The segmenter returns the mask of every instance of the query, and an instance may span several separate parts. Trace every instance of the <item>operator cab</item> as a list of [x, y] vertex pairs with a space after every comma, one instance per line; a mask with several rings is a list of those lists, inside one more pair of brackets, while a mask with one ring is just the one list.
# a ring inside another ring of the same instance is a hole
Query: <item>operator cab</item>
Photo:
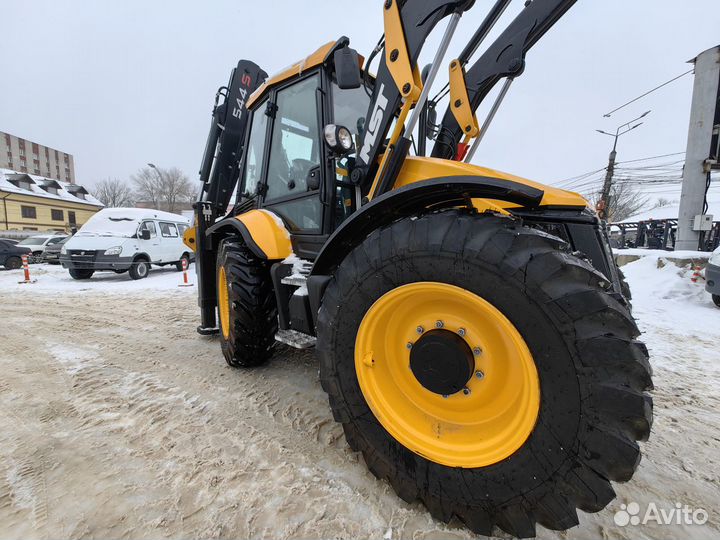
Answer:
[[[347, 89], [347, 62], [338, 63], [332, 60], [336, 51], [350, 52], [346, 38], [325, 45], [302, 62], [271, 78], [248, 100], [249, 124], [238, 189], [238, 202], [257, 197], [257, 207], [270, 210], [282, 218], [291, 235], [295, 252], [301, 258], [314, 259], [330, 234], [358, 207], [359, 193], [346, 174], [354, 160], [355, 149], [362, 133], [372, 91], [371, 82], [361, 81], [359, 62], [357, 68], [357, 86]], [[347, 130], [351, 139], [350, 148], [341, 148], [339, 139], [348, 145]], [[337, 134], [340, 125], [347, 129]], [[335, 148], [329, 144], [335, 137]], [[355, 52], [355, 61], [360, 62]]]

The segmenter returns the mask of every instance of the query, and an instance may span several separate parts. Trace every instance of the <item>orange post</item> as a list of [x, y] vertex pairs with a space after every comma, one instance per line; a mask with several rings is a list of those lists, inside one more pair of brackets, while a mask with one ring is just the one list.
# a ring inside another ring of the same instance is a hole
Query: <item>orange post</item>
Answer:
[[24, 271], [24, 281], [17, 282], [20, 284], [26, 284], [35, 283], [36, 280], [31, 280], [30, 276], [28, 258], [28, 254], [21, 255], [23, 271]]
[[183, 276], [183, 283], [182, 283], [177, 286], [182, 287], [186, 287], [193, 286], [193, 284], [188, 282], [188, 277], [187, 273], [188, 267], [188, 260], [185, 258], [181, 259], [181, 260]]
[[699, 279], [705, 279], [701, 274], [701, 267], [697, 265], [693, 266], [694, 271], [691, 280], [693, 283], [697, 283]]

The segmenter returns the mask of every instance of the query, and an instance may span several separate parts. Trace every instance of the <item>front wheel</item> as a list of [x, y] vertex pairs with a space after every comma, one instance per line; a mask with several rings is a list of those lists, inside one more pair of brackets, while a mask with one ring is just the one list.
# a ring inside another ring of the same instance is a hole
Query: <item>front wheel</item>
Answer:
[[455, 515], [474, 532], [490, 536], [496, 526], [517, 537], [534, 537], [536, 522], [552, 530], [565, 530], [578, 524], [577, 508], [591, 512], [604, 508], [615, 496], [610, 480], [629, 481], [641, 459], [637, 440], [647, 439], [651, 427], [650, 370], [646, 348], [634, 339], [640, 334], [627, 308], [613, 297], [608, 280], [584, 261], [570, 254], [562, 240], [523, 226], [511, 219], [449, 211], [399, 221], [372, 234], [341, 263], [323, 297], [317, 325], [321, 376], [335, 419], [342, 423], [350, 447], [362, 453], [369, 468], [378, 478], [387, 479], [400, 497], [409, 502], [420, 499], [435, 518], [447, 522]]
[[717, 307], [720, 307], [720, 295], [717, 295], [713, 294], [712, 297], [713, 302], [714, 302]]
[[72, 278], [76, 280], [81, 280], [90, 279], [94, 273], [94, 270], [88, 269], [69, 269], [69, 273]]
[[131, 279], [136, 280], [142, 279], [147, 277], [149, 273], [150, 269], [150, 263], [144, 260], [139, 260], [134, 262], [131, 266], [128, 271]]
[[218, 252], [217, 265], [217, 285], [221, 346], [224, 357], [230, 367], [254, 367], [264, 363], [273, 355], [276, 334], [278, 327], [277, 319], [278, 315], [274, 291], [267, 262], [256, 258], [239, 237], [229, 237], [221, 241]]

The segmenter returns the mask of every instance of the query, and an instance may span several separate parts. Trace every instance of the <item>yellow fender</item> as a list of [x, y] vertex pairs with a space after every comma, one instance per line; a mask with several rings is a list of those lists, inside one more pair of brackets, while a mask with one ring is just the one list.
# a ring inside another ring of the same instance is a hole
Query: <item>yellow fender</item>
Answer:
[[269, 260], [282, 260], [290, 256], [293, 252], [289, 233], [281, 219], [271, 211], [263, 209], [254, 209], [233, 218], [233, 224], [240, 232], [249, 248], [259, 257]]

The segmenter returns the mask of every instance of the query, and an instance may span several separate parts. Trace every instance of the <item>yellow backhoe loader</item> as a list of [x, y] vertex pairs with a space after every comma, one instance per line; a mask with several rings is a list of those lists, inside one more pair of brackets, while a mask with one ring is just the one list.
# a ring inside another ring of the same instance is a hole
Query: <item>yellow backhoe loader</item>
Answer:
[[[517, 537], [534, 537], [537, 524], [560, 531], [578, 525], [577, 511], [598, 512], [616, 496], [611, 483], [630, 480], [640, 460], [638, 441], [648, 438], [652, 424], [651, 369], [602, 223], [580, 195], [469, 163], [512, 81], [523, 73], [526, 53], [570, 8], [576, 0], [531, 0], [482, 53], [475, 55], [511, 0], [497, 0], [457, 59], [443, 60], [459, 20], [475, 3], [470, 0], [386, 0], [377, 6], [384, 16], [384, 37], [365, 59], [342, 36], [270, 78], [257, 64], [243, 59], [232, 72], [229, 84], [218, 91], [200, 176], [202, 187], [195, 209], [195, 225], [184, 237], [196, 254], [202, 334], [219, 333], [223, 355], [230, 366], [248, 368], [270, 360], [277, 342], [300, 348], [315, 347], [319, 356], [321, 381], [335, 419], [342, 424], [350, 448], [361, 453], [372, 474], [387, 480], [404, 501], [422, 501], [434, 518], [446, 522], [456, 517], [472, 531], [490, 536], [497, 527]], [[442, 20], [445, 29], [432, 63], [421, 70], [417, 61], [428, 36]], [[496, 85], [503, 84], [482, 126], [475, 111]], [[447, 69], [449, 84], [432, 98], [431, 89], [440, 69]], [[437, 106], [448, 95], [448, 109], [438, 121]]]

